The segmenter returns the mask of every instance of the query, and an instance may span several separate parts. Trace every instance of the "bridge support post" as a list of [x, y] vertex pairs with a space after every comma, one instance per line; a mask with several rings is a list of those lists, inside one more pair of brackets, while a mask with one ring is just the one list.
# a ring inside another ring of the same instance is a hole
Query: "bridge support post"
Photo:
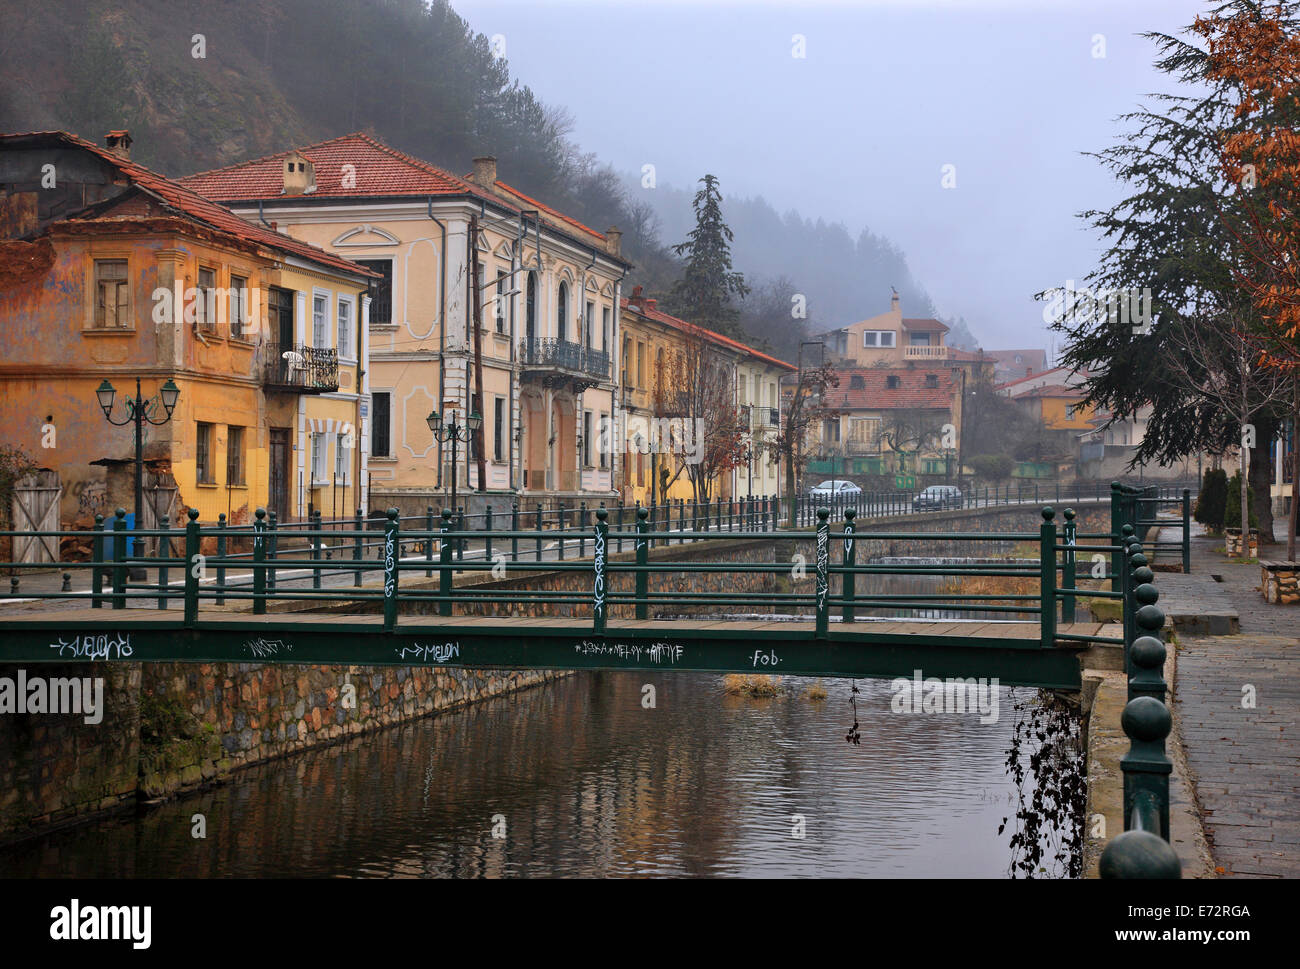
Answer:
[[828, 635], [829, 606], [829, 523], [830, 509], [825, 507], [817, 508], [816, 547], [816, 637], [824, 638]]
[[1076, 597], [1074, 593], [1076, 587], [1076, 554], [1072, 547], [1076, 545], [1077, 531], [1076, 515], [1073, 509], [1064, 510], [1065, 523], [1063, 528], [1064, 536], [1064, 545], [1070, 546], [1071, 550], [1063, 553], [1062, 588], [1065, 593], [1062, 600], [1062, 623], [1071, 623], [1075, 621], [1076, 607]]
[[848, 623], [854, 622], [855, 573], [851, 570], [856, 566], [855, 526], [856, 508], [850, 507], [845, 509], [845, 514], [842, 564], [848, 569], [843, 576], [842, 587], [845, 603], [842, 610], [842, 621]]
[[253, 551], [253, 612], [257, 615], [265, 614], [266, 610], [268, 571], [265, 565], [268, 558], [268, 548], [269, 540], [266, 521], [267, 513], [265, 509], [259, 508], [255, 511]]
[[648, 619], [648, 576], [646, 568], [648, 563], [647, 526], [648, 510], [643, 506], [638, 506], [637, 511], [635, 557], [636, 566], [634, 587], [636, 601], [635, 610], [637, 619]]
[[184, 583], [184, 625], [191, 628], [197, 621], [200, 565], [201, 559], [200, 551], [201, 547], [200, 527], [197, 520], [199, 515], [198, 509], [190, 508], [188, 512], [188, 521], [186, 526], [185, 553], [186, 568]]
[[113, 559], [114, 563], [113, 576], [113, 609], [124, 609], [126, 605], [125, 595], [126, 577], [126, 568], [124, 563], [126, 546], [125, 531], [125, 508], [118, 508], [115, 513], [113, 528]]
[[602, 506], [596, 510], [596, 521], [593, 549], [593, 618], [594, 630], [597, 635], [604, 636], [607, 625], [606, 583], [608, 515], [607, 509]]
[[92, 539], [92, 560], [94, 564], [92, 571], [92, 608], [103, 608], [103, 581], [104, 573], [103, 564], [105, 560], [104, 551], [105, 547], [104, 542], [105, 538], [103, 524], [104, 520], [102, 514], [96, 514]]
[[1056, 555], [1055, 548], [1057, 540], [1054, 518], [1054, 509], [1049, 506], [1042, 509], [1041, 514], [1043, 521], [1040, 528], [1040, 644], [1044, 649], [1054, 647], [1056, 630]]
[[396, 507], [388, 509], [384, 543], [384, 629], [390, 631], [395, 628], [397, 617], [397, 599], [400, 550], [398, 546], [399, 534], [399, 511]]
[[[439, 585], [439, 616], [448, 617], [452, 615], [452, 591], [453, 575], [452, 571], [453, 553], [451, 536], [452, 510], [444, 507], [441, 514]], [[539, 526], [541, 513], [539, 504], [538, 509]], [[540, 539], [538, 557], [540, 562]]]

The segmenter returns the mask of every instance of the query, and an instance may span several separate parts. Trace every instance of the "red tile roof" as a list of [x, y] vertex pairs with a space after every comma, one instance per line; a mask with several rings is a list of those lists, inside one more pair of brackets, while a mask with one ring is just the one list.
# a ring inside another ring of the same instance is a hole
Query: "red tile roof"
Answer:
[[[929, 409], [949, 409], [960, 390], [959, 380], [954, 378], [950, 370], [940, 369], [930, 371], [914, 368], [895, 368], [872, 367], [837, 370], [840, 380], [839, 387], [830, 389], [826, 396], [826, 406], [841, 410]], [[938, 377], [937, 387], [926, 387], [926, 376]], [[887, 385], [890, 376], [898, 378], [898, 387], [892, 388]], [[854, 377], [859, 377], [863, 386], [854, 388]]]
[[1041, 398], [1075, 400], [1083, 399], [1086, 395], [1085, 391], [1080, 388], [1069, 387], [1059, 384], [1049, 384], [1031, 388], [1016, 394], [1011, 395], [1013, 399], [1022, 400]]
[[[562, 228], [572, 229], [603, 244], [606, 236], [498, 180], [495, 184], [505, 195], [523, 204], [516, 205], [466, 178], [400, 151], [363, 132], [355, 132], [306, 147], [288, 150], [234, 165], [186, 176], [179, 181], [202, 195], [227, 203], [278, 200], [286, 198], [362, 198], [471, 196], [490, 200], [516, 212], [536, 207]], [[286, 196], [283, 191], [283, 162], [292, 153], [309, 159], [315, 168], [315, 191], [303, 196]], [[349, 187], [344, 187], [344, 164], [353, 166], [347, 175], [356, 181]]]
[[[1040, 380], [1045, 376], [1049, 374], [1059, 373], [1068, 378], [1072, 372], [1067, 368], [1059, 366], [1028, 375], [1022, 378], [996, 385], [994, 389], [1001, 390], [1013, 387], [1024, 382], [1034, 380]], [[1077, 376], [1082, 379], [1087, 377], [1087, 371], [1080, 371]]]
[[645, 301], [635, 301], [625, 297], [620, 300], [621, 307], [689, 335], [699, 334], [709, 341], [727, 348], [758, 359], [768, 364], [793, 372], [797, 371], [798, 367], [761, 352], [731, 338], [650, 307]]
[[0, 145], [31, 143], [36, 146], [66, 144], [90, 152], [112, 165], [135, 186], [154, 195], [166, 205], [192, 219], [220, 232], [296, 255], [317, 264], [358, 276], [371, 277], [376, 275], [363, 267], [312, 245], [297, 240], [241, 218], [229, 210], [179, 183], [84, 139], [64, 131], [48, 131], [16, 134], [0, 134]]

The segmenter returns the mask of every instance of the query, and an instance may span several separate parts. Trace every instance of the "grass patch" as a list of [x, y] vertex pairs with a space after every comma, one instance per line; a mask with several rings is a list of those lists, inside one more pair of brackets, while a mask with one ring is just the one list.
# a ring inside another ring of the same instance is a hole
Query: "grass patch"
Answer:
[[723, 686], [725, 695], [755, 697], [773, 697], [778, 695], [782, 692], [781, 677], [758, 674], [726, 674], [723, 678]]

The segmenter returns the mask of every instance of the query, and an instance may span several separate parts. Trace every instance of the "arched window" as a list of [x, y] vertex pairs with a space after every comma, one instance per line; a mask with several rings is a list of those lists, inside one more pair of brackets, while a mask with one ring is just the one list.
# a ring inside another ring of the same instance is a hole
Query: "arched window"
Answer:
[[562, 281], [559, 286], [557, 309], [557, 327], [556, 331], [557, 339], [563, 341], [567, 339], [566, 323], [568, 311], [568, 289], [567, 282]]
[[533, 270], [527, 273], [526, 298], [526, 340], [530, 345], [536, 340], [536, 274]]

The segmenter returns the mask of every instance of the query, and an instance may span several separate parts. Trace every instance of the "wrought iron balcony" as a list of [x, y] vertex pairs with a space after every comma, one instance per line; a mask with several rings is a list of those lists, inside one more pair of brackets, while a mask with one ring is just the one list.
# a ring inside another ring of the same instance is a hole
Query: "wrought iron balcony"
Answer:
[[525, 378], [540, 374], [549, 384], [573, 383], [575, 392], [579, 392], [586, 387], [609, 380], [611, 371], [611, 358], [607, 352], [587, 347], [581, 344], [559, 339], [527, 339], [521, 342], [520, 360], [525, 372]]
[[264, 347], [264, 384], [269, 387], [305, 393], [320, 393], [337, 391], [339, 387], [339, 375], [337, 351], [331, 348], [317, 348], [299, 344], [268, 343]]

